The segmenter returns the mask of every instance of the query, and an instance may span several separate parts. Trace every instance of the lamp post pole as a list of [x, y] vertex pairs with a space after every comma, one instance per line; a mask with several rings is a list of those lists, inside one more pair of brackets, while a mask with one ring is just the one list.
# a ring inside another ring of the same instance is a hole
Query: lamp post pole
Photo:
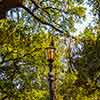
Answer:
[[55, 79], [54, 74], [52, 70], [53, 70], [53, 66], [52, 62], [49, 62], [49, 76], [48, 74], [49, 79], [48, 77], [49, 85], [50, 96], [50, 100], [56, 100], [56, 96], [55, 83]]
[[49, 69], [48, 79], [49, 85], [50, 99], [51, 100], [56, 100], [56, 93], [55, 80], [55, 76], [53, 72], [53, 64], [55, 56], [55, 51], [53, 38], [48, 48], [47, 49], [48, 60], [49, 64], [48, 63]]

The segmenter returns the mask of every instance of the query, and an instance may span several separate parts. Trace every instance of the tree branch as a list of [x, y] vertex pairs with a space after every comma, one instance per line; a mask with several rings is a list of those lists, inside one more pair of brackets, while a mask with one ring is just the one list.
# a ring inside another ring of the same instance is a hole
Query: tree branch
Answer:
[[69, 12], [59, 9], [54, 7], [49, 6], [41, 9], [44, 9], [42, 10], [50, 9], [58, 11], [63, 13], [68, 14]]
[[34, 4], [36, 8], [40, 8], [37, 3], [33, 0], [30, 1]]
[[46, 21], [41, 20], [40, 18], [30, 11], [31, 10], [26, 7], [22, 5], [21, 7], [24, 9], [31, 15], [38, 21], [43, 24], [47, 25], [53, 28], [57, 31], [61, 33], [66, 33], [62, 30], [61, 30], [53, 25], [54, 24], [49, 23]]

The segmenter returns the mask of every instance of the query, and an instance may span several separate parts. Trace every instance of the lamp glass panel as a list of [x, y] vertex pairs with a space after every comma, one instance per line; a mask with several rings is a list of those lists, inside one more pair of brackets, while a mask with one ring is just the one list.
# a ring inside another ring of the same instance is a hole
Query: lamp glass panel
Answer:
[[55, 52], [56, 51], [52, 48], [48, 48], [48, 60], [54, 60]]

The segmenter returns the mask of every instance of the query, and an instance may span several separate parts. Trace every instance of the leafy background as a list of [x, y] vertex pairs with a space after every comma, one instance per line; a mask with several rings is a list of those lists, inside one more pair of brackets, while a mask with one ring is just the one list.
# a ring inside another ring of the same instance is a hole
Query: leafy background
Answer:
[[[99, 100], [100, 96], [100, 45], [100, 41], [99, 16], [100, 11], [99, 10], [99, 0], [85, 0], [87, 1], [81, 0], [49, 0], [30, 0], [22, 2], [24, 3], [22, 4], [28, 8], [27, 12], [23, 9], [19, 8], [15, 8], [10, 10], [7, 15], [7, 19], [1, 19], [0, 22], [0, 99], [3, 100], [49, 100], [48, 74], [49, 70], [48, 67], [48, 63], [46, 57], [46, 49], [49, 45], [51, 40], [50, 37], [53, 36], [55, 44], [56, 50], [56, 58], [53, 64], [54, 66], [53, 70], [55, 74], [56, 80], [56, 90], [57, 100]], [[75, 36], [74, 35], [78, 30], [74, 27], [78, 23], [82, 24], [82, 21], [86, 22], [86, 14], [87, 8], [85, 8], [84, 3], [88, 6], [92, 7], [91, 11], [93, 15], [93, 21], [94, 25], [92, 25], [92, 21], [79, 35]]]

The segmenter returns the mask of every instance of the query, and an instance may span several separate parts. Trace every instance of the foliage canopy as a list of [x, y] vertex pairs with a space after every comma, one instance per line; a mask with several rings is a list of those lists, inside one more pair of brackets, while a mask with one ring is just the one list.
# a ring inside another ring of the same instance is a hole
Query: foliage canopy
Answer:
[[[53, 36], [54, 38], [56, 50], [56, 59], [54, 63], [54, 69], [56, 80], [56, 84], [57, 100], [96, 100], [100, 99], [100, 36], [99, 21], [99, 17], [94, 19], [95, 26], [87, 26], [81, 34], [74, 37], [72, 33], [76, 33], [77, 29], [75, 27], [76, 24], [85, 21], [86, 15], [87, 10], [84, 5], [84, 0], [49, 0], [29, 0], [23, 2], [23, 6], [24, 10], [20, 8], [12, 9], [7, 13], [7, 19], [0, 20], [0, 99], [3, 100], [49, 100], [48, 74], [48, 63], [46, 59], [45, 50], [48, 46], [50, 42], [50, 37]], [[96, 8], [96, 4], [100, 1], [96, 0], [92, 5], [92, 0], [87, 2], [93, 7], [94, 14], [93, 12], [95, 18], [95, 12], [98, 16], [100, 11]]]

